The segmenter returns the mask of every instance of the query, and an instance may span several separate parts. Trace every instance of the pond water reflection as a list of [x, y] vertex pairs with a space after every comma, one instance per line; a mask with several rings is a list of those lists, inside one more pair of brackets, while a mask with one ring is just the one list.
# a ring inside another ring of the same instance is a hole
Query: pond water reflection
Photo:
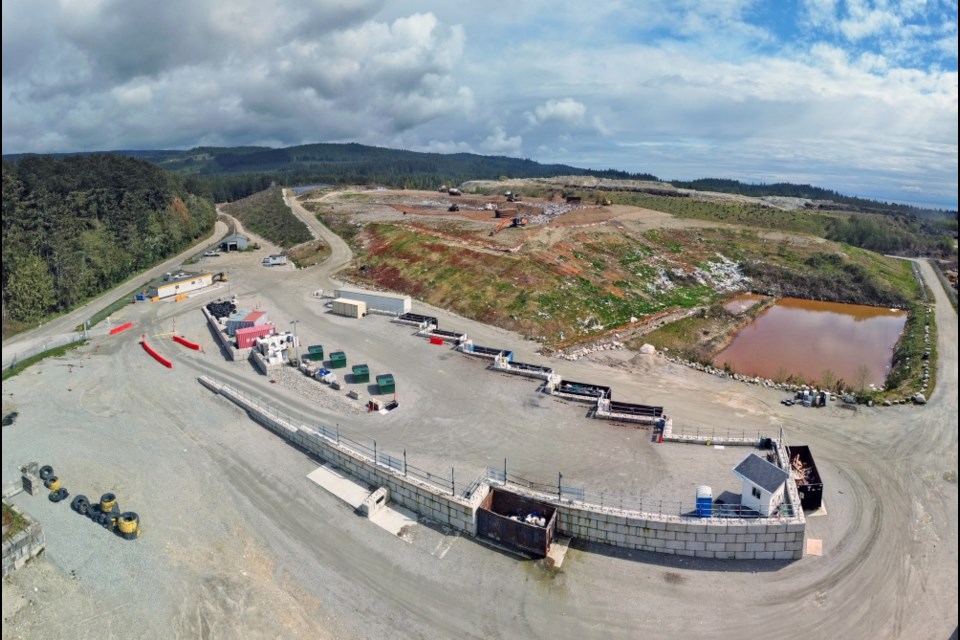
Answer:
[[881, 388], [892, 363], [893, 350], [904, 328], [907, 317], [906, 311], [858, 305], [785, 298], [763, 312], [737, 335], [731, 343], [714, 357], [713, 364], [718, 367], [728, 366], [740, 374], [776, 379], [788, 375], [799, 375], [812, 382], [821, 383], [825, 372], [829, 369], [835, 379], [845, 380], [847, 388], [858, 388], [863, 373], [865, 385], [873, 384]]

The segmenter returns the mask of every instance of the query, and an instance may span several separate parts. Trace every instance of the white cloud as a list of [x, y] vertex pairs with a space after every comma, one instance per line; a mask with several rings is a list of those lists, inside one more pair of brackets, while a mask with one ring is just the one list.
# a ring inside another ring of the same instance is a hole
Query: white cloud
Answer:
[[586, 110], [585, 105], [571, 98], [552, 99], [536, 107], [532, 113], [527, 113], [527, 119], [532, 124], [541, 124], [549, 122], [558, 122], [568, 124], [577, 124], [583, 121]]
[[496, 126], [490, 135], [481, 142], [480, 147], [484, 153], [499, 155], [520, 155], [522, 147], [522, 138], [520, 135], [507, 137], [505, 129], [501, 126]]

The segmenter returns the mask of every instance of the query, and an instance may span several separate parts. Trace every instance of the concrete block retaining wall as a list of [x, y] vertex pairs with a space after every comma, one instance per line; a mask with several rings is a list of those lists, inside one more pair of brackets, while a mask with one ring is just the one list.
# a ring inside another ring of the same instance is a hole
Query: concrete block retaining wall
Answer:
[[[45, 538], [43, 530], [40, 524], [34, 521], [30, 520], [26, 528], [3, 542], [2, 549], [2, 573], [3, 577], [22, 567], [27, 561], [40, 553], [45, 547]], [[24, 514], [16, 507], [11, 505], [12, 509], [21, 515]]]
[[[745, 560], [794, 560], [802, 557], [806, 523], [801, 512], [796, 518], [736, 519], [705, 519], [655, 515], [570, 502], [515, 486], [497, 484], [499, 488], [550, 504], [558, 509], [558, 532], [563, 535], [618, 547], [692, 557]], [[416, 513], [476, 536], [476, 512], [492, 487], [489, 481], [481, 483], [468, 499], [452, 495], [446, 490], [403, 476], [402, 472], [375, 464], [373, 460], [303, 425], [295, 425], [282, 418], [264, 413], [259, 407], [236, 391], [206, 376], [198, 379], [206, 387], [246, 409], [252, 418], [291, 442], [357, 479], [376, 487], [387, 487], [392, 501]], [[788, 498], [793, 505], [800, 505], [795, 483], [788, 482]], [[777, 451], [782, 460], [787, 460], [785, 447], [778, 442]]]
[[198, 379], [206, 387], [244, 408], [254, 420], [276, 433], [290, 442], [329, 463], [356, 479], [375, 487], [386, 487], [389, 491], [391, 501], [418, 514], [472, 535], [476, 533], [475, 511], [489, 491], [488, 485], [482, 485], [467, 499], [426, 483], [404, 476], [402, 472], [375, 464], [373, 460], [333, 441], [304, 425], [295, 425], [281, 418], [264, 413], [260, 408], [235, 390], [225, 386], [206, 376], [202, 376]]
[[201, 307], [202, 310], [209, 324], [219, 343], [224, 349], [231, 360], [239, 361], [248, 357], [251, 349], [238, 349], [227, 334], [222, 331], [219, 324], [214, 316], [205, 307]]

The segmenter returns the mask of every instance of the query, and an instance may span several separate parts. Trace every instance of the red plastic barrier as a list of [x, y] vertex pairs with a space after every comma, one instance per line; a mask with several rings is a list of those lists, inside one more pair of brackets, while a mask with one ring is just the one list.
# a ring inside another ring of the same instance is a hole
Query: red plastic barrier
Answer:
[[182, 345], [194, 350], [200, 350], [200, 345], [196, 343], [187, 340], [178, 335], [174, 335], [173, 338], [174, 341]]
[[111, 329], [109, 332], [109, 335], [115, 335], [128, 329], [132, 328], [133, 324], [132, 322], [128, 322]]
[[438, 337], [430, 337], [430, 344], [435, 345], [443, 345], [444, 343], [443, 339]]
[[155, 359], [162, 364], [168, 368], [173, 368], [172, 362], [163, 357], [147, 344], [145, 337], [142, 337], [141, 343], [145, 351], [151, 355]]

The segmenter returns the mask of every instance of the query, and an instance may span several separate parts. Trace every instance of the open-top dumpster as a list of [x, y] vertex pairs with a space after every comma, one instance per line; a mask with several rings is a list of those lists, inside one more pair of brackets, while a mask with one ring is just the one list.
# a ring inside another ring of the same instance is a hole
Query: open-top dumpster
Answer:
[[822, 506], [823, 484], [809, 447], [804, 445], [787, 446], [791, 469], [791, 476], [795, 479], [801, 503], [801, 507], [805, 510], [816, 510]]
[[546, 503], [500, 489], [493, 488], [477, 511], [477, 535], [495, 540], [505, 545], [522, 550], [538, 557], [545, 557], [556, 533], [557, 521], [556, 508]]

